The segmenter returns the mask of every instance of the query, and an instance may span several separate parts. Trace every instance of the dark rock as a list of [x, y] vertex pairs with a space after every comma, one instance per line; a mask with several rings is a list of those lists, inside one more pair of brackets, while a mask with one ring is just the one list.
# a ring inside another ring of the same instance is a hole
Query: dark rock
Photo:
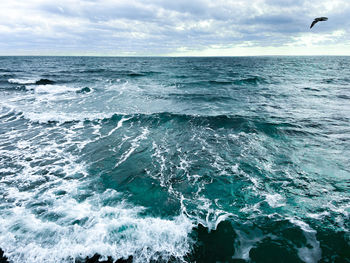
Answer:
[[85, 87], [80, 90], [76, 92], [78, 93], [90, 93], [91, 91], [92, 90], [88, 87]]
[[35, 82], [36, 85], [41, 85], [54, 84], [55, 82], [51, 80], [47, 79], [41, 79]]
[[281, 263], [300, 263], [304, 262], [300, 260], [297, 253], [294, 248], [284, 240], [274, 240], [270, 238], [267, 238], [257, 244], [257, 246], [251, 249], [249, 255], [253, 262], [270, 263], [280, 262]]
[[0, 247], [0, 263], [9, 263], [9, 262], [7, 258], [7, 257], [4, 256], [4, 252]]
[[194, 248], [192, 255], [188, 256], [189, 261], [206, 262], [236, 262], [232, 257], [235, 251], [234, 246], [236, 235], [232, 225], [229, 221], [223, 221], [218, 225], [216, 230], [213, 230], [209, 232], [207, 227], [200, 225], [194, 230], [197, 241], [198, 241]]
[[129, 256], [128, 259], [119, 259], [114, 263], [132, 263], [133, 261], [133, 257], [131, 256]]
[[131, 263], [133, 262], [133, 258], [134, 257], [130, 256], [126, 259], [119, 259], [115, 261], [113, 261], [112, 257], [108, 257], [108, 259], [104, 261], [99, 261], [101, 257], [99, 254], [96, 254], [92, 257], [88, 257], [84, 260], [76, 260], [76, 263]]

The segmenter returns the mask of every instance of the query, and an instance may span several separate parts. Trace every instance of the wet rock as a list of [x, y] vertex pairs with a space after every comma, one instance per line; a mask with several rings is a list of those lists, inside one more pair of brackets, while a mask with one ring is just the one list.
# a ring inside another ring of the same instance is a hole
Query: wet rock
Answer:
[[8, 259], [4, 256], [4, 252], [0, 247], [0, 263], [9, 263]]

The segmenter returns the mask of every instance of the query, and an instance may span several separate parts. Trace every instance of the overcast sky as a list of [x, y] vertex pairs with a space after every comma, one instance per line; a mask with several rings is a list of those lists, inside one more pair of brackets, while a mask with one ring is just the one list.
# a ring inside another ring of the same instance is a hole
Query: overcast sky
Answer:
[[[204, 0], [56, 0], [0, 0], [0, 55], [139, 55], [206, 56], [216, 55], [227, 56], [250, 55], [350, 55], [350, 0], [218, 0], [212, 1]], [[319, 16], [327, 16], [330, 20], [316, 24], [310, 31], [309, 27], [313, 19]]]

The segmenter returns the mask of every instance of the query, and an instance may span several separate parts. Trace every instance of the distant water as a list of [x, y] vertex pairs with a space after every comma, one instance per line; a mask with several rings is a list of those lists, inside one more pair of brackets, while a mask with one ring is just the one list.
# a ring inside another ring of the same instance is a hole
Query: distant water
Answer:
[[0, 247], [10, 262], [83, 262], [88, 258], [100, 256], [100, 260], [123, 258], [141, 262], [350, 262], [350, 57], [260, 57], [238, 58], [106, 58], [84, 57], [0, 57]]

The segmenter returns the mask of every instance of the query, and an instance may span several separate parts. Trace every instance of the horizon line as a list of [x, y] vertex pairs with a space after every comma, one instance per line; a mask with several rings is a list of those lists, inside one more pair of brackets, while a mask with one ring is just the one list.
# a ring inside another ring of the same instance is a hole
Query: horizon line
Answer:
[[329, 54], [324, 55], [326, 54], [296, 55], [288, 55], [284, 54], [278, 55], [274, 54], [268, 55], [206, 55], [208, 56], [190, 55], [186, 56], [182, 55], [1, 55], [0, 53], [0, 57], [99, 57], [132, 58], [186, 58], [203, 58], [218, 57], [216, 58], [223, 57], [228, 57], [226, 58], [233, 57], [322, 57], [320, 56], [327, 57], [350, 57], [350, 55], [348, 54], [339, 54], [335, 55]]

